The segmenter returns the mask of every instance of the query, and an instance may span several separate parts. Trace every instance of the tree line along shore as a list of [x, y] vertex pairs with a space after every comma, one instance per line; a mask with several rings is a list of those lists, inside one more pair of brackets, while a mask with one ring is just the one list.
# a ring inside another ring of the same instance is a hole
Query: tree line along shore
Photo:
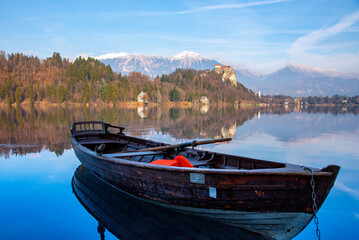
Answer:
[[221, 82], [219, 74], [209, 71], [198, 71], [191, 69], [177, 69], [171, 74], [159, 76], [152, 79], [148, 76], [138, 72], [132, 72], [125, 76], [120, 73], [113, 72], [110, 66], [92, 58], [85, 59], [80, 57], [73, 61], [61, 57], [59, 53], [55, 53], [49, 58], [42, 60], [33, 56], [27, 56], [20, 53], [6, 55], [2, 50], [0, 54], [0, 101], [4, 103], [13, 104], [27, 103], [32, 104], [36, 102], [59, 103], [69, 102], [74, 103], [121, 103], [136, 102], [140, 92], [145, 92], [149, 102], [155, 103], [178, 102], [184, 102], [199, 103], [201, 96], [206, 96], [211, 103], [237, 103], [241, 101], [258, 102], [257, 95], [240, 84], [234, 86], [229, 82]]
[[169, 74], [163, 74], [152, 79], [147, 75], [137, 72], [131, 72], [127, 75], [114, 72], [110, 66], [102, 63], [96, 59], [79, 57], [73, 61], [62, 57], [56, 52], [50, 57], [46, 59], [40, 59], [35, 56], [28, 56], [21, 53], [7, 54], [1, 50], [0, 55], [0, 103], [9, 105], [18, 104], [61, 104], [65, 103], [78, 104], [138, 104], [138, 97], [141, 92], [146, 93], [146, 102], [153, 104], [181, 105], [186, 106], [194, 104], [200, 104], [201, 98], [205, 96], [210, 104], [230, 104], [253, 105], [280, 104], [359, 104], [359, 96], [353, 97], [340, 96], [324, 97], [294, 98], [282, 95], [274, 96], [259, 96], [239, 83], [235, 86], [229, 81], [222, 81], [222, 74], [209, 70], [199, 71], [191, 69], [177, 69]]

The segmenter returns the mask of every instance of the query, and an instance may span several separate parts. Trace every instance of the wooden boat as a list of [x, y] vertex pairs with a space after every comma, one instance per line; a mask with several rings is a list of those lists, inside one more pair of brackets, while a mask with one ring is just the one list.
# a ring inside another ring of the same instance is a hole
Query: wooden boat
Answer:
[[73, 192], [79, 201], [84, 207], [99, 223], [99, 233], [104, 234], [106, 229], [121, 240], [131, 239], [138, 240], [142, 239], [146, 240], [173, 239], [183, 240], [190, 239], [213, 240], [230, 239], [253, 240], [262, 240], [265, 239], [251, 232], [210, 219], [204, 217], [188, 215], [184, 212], [177, 212], [167, 208], [155, 205], [137, 198], [123, 191], [118, 189], [104, 181], [99, 177], [93, 174], [85, 166], [81, 165], [75, 171], [72, 181], [72, 186]]
[[[71, 134], [71, 140], [75, 153], [83, 165], [92, 172], [111, 185], [143, 200], [178, 211], [214, 219], [223, 223], [248, 230], [266, 238], [283, 239], [290, 239], [294, 237], [304, 229], [315, 215], [315, 210], [320, 208], [333, 185], [340, 167], [333, 165], [320, 169], [248, 158], [190, 148], [190, 144], [178, 145], [174, 148], [167, 144], [130, 136], [123, 133], [124, 128], [101, 122], [91, 121], [87, 122], [77, 122], [72, 125]], [[180, 167], [149, 164], [159, 159], [172, 159], [180, 155], [184, 156], [194, 167]]]

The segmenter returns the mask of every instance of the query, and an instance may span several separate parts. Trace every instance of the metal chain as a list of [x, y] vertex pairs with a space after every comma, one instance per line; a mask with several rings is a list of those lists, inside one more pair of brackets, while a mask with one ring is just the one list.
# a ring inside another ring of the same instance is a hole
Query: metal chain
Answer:
[[317, 206], [316, 201], [315, 184], [314, 175], [314, 171], [310, 168], [304, 167], [305, 170], [309, 171], [309, 172], [311, 176], [311, 180], [310, 182], [312, 190], [312, 194], [311, 195], [313, 202], [312, 208], [314, 213], [314, 222], [316, 226], [316, 234], [318, 239], [320, 240], [321, 234], [319, 228], [319, 220], [317, 216], [318, 207]]

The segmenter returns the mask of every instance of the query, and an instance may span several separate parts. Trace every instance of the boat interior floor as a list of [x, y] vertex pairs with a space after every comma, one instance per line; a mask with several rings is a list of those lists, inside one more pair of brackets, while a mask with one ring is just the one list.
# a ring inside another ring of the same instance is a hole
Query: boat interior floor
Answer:
[[77, 141], [82, 145], [90, 150], [95, 151], [100, 145], [104, 145], [101, 154], [106, 157], [126, 159], [130, 161], [134, 161], [148, 163], [160, 159], [174, 159], [176, 156], [181, 155], [188, 159], [194, 167], [200, 168], [231, 169], [245, 169], [249, 170], [258, 169], [283, 168], [286, 166], [285, 164], [253, 159], [242, 157], [189, 148], [178, 148], [159, 151], [149, 151], [135, 152], [144, 149], [162, 146], [165, 146], [165, 144], [139, 138], [123, 135], [118, 135], [112, 134], [115, 136], [109, 135], [99, 136], [85, 136], [77, 137]]

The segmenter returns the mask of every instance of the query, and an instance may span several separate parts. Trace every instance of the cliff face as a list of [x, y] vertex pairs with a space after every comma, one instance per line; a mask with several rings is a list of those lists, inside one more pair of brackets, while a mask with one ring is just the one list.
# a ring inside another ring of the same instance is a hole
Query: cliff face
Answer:
[[213, 71], [218, 74], [221, 74], [222, 76], [222, 81], [226, 81], [228, 80], [235, 86], [237, 86], [237, 81], [236, 74], [232, 67], [228, 66], [224, 66], [216, 65], [215, 69]]

